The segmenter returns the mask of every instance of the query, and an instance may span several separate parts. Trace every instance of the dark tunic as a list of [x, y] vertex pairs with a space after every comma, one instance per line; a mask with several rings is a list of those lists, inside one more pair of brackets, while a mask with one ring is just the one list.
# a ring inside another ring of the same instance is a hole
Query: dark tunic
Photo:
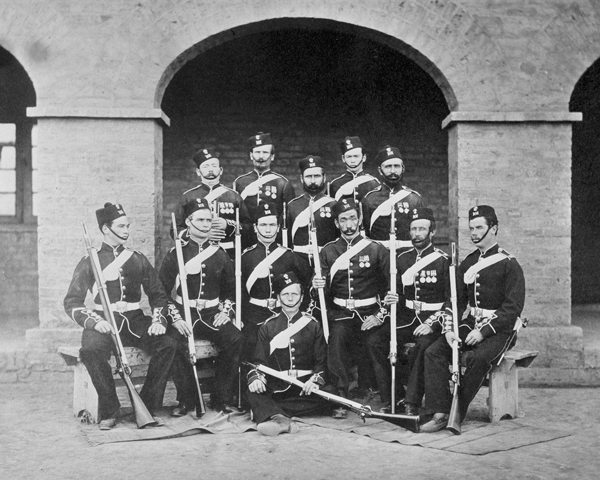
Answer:
[[[356, 202], [360, 202], [368, 192], [379, 186], [380, 182], [373, 176], [363, 171], [356, 174], [347, 170], [344, 174], [336, 178], [329, 183], [329, 195], [337, 201], [341, 200], [343, 198], [353, 198]], [[342, 187], [350, 182], [354, 182], [353, 186], [346, 187], [346, 189], [351, 189], [350, 193], [339, 192], [341, 187]], [[355, 179], [362, 179], [362, 177], [368, 177], [370, 180], [359, 184]]]
[[[283, 211], [283, 203], [289, 203], [295, 196], [294, 189], [290, 182], [283, 176], [270, 170], [268, 170], [259, 174], [256, 170], [252, 171], [236, 178], [233, 184], [233, 189], [241, 195], [247, 207], [251, 220], [255, 221], [257, 208], [259, 204], [272, 203], [276, 206], [280, 218]], [[257, 193], [251, 192], [245, 197], [245, 189], [250, 185], [266, 175], [273, 175], [276, 177], [258, 187]]]

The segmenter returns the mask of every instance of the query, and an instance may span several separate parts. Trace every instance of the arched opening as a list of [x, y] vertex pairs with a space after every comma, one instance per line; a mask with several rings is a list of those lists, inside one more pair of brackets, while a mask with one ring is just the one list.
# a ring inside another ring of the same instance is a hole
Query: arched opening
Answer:
[[573, 124], [572, 148], [572, 300], [573, 304], [600, 304], [600, 278], [597, 267], [600, 262], [600, 223], [597, 219], [597, 213], [600, 209], [600, 137], [597, 132], [600, 118], [600, 59], [589, 68], [577, 83], [572, 95], [569, 107], [571, 111], [582, 112], [584, 121]]
[[0, 46], [0, 250], [4, 253], [0, 273], [0, 304], [4, 313], [0, 316], [0, 329], [5, 339], [7, 334], [23, 335], [26, 329], [38, 325], [38, 284], [37, 259], [36, 196], [37, 192], [35, 154], [35, 121], [26, 117], [26, 108], [35, 105], [36, 97], [32, 82], [23, 67], [11, 53]]
[[289, 19], [271, 25], [269, 30], [224, 37], [195, 48], [196, 56], [186, 53], [187, 61], [172, 77], [164, 91], [161, 107], [171, 119], [171, 127], [164, 130], [163, 167], [164, 203], [163, 247], [168, 248], [168, 214], [175, 206], [182, 192], [198, 183], [191, 157], [201, 147], [207, 146], [216, 148], [225, 170], [223, 182], [229, 186], [234, 178], [250, 169], [246, 139], [258, 131], [270, 131], [276, 144], [276, 161], [272, 167], [293, 182], [297, 192], [301, 193], [297, 161], [310, 153], [322, 156], [328, 165], [327, 175], [331, 180], [344, 171], [338, 145], [345, 135], [357, 135], [362, 138], [369, 158], [365, 169], [376, 174], [375, 153], [381, 144], [390, 143], [399, 147], [407, 165], [405, 183], [422, 194], [439, 219], [438, 234], [441, 244], [448, 240], [448, 134], [441, 129], [442, 120], [449, 114], [448, 101], [452, 96], [437, 84], [441, 76], [434, 67], [403, 43], [380, 34], [355, 27], [340, 31], [340, 24], [325, 21], [308, 25], [293, 23]]

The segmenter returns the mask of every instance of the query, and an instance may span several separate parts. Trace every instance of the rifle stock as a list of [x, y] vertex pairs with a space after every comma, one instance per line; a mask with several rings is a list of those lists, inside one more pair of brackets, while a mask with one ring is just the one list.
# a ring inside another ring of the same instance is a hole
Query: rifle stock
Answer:
[[141, 429], [149, 425], [153, 425], [157, 423], [147, 408], [137, 391], [130, 378], [131, 371], [119, 333], [113, 312], [110, 307], [106, 284], [102, 271], [96, 249], [92, 247], [85, 223], [82, 222], [83, 233], [87, 251], [89, 255], [93, 273], [104, 314], [104, 318], [108, 321], [112, 328], [111, 337], [115, 345], [116, 351], [117, 370], [127, 387], [137, 426]]
[[[318, 241], [317, 233], [313, 215], [312, 202], [310, 205], [310, 215], [309, 219], [310, 225], [309, 238], [313, 256], [315, 273], [316, 277], [321, 277], [322, 273], [320, 261]], [[319, 305], [320, 307], [323, 331], [326, 343], [328, 343], [329, 335], [329, 328], [325, 297], [323, 288], [318, 288]]]
[[187, 338], [189, 359], [192, 366], [193, 374], [195, 381], [198, 397], [198, 404], [196, 408], [196, 416], [199, 418], [205, 414], [206, 410], [198, 377], [196, 363], [196, 357], [195, 342], [193, 332], [193, 323], [191, 317], [189, 301], [189, 296], [187, 286], [187, 276], [183, 254], [181, 239], [178, 237], [177, 226], [174, 213], [172, 213], [172, 221], [176, 252], [181, 288], [181, 292], [184, 314], [184, 319], [191, 332], [190, 336]]
[[[235, 325], [241, 332], [242, 326], [241, 314], [242, 294], [242, 280], [241, 257], [241, 235], [239, 215], [239, 208], [236, 208], [236, 218], [235, 241]], [[238, 366], [238, 408], [242, 408], [242, 384], [241, 367]]]
[[[460, 382], [459, 343], [454, 341], [452, 347], [452, 379], [454, 383], [453, 396], [452, 403], [447, 428], [449, 430], [457, 436], [461, 433], [460, 396]], [[451, 291], [451, 299], [453, 326], [454, 335], [459, 339], [459, 331], [457, 305], [456, 268], [456, 245], [453, 241], [451, 245], [452, 253], [452, 262], [449, 270]]]
[[[415, 416], [396, 414], [387, 414], [373, 411], [369, 405], [363, 405], [357, 402], [320, 390], [315, 390], [312, 394], [319, 396], [331, 402], [345, 406], [358, 414], [363, 421], [367, 418], [374, 418], [384, 420], [407, 430], [417, 433], [419, 432], [419, 416]], [[292, 385], [303, 388], [305, 384], [296, 378], [289, 376], [283, 372], [275, 370], [264, 365], [254, 365], [245, 361], [245, 364], [262, 372], [284, 381]]]
[[[397, 351], [397, 338], [396, 334], [397, 320], [397, 304], [393, 303], [390, 308], [390, 350], [389, 357], [391, 369], [391, 400], [390, 405], [391, 413], [395, 415], [396, 401], [396, 373]], [[390, 223], [390, 238], [389, 242], [390, 254], [390, 292], [395, 294], [397, 290], [396, 242], [395, 223], [395, 205], [392, 205]]]

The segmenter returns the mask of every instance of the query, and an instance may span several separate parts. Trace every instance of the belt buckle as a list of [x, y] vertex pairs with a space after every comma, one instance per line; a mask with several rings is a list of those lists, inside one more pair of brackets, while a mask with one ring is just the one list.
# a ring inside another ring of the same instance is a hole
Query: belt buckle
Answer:
[[419, 314], [421, 311], [423, 306], [423, 302], [419, 301], [413, 300], [413, 306], [416, 314]]
[[273, 310], [275, 307], [276, 309], [276, 300], [271, 298], [270, 298], [268, 299], [267, 300], [267, 308], [271, 310]]
[[355, 299], [351, 298], [350, 298], [346, 300], [346, 308], [350, 310], [354, 310], [355, 308]]
[[123, 301], [118, 301], [116, 302], [115, 303], [115, 311], [122, 313], [127, 311], [127, 302]]
[[474, 316], [479, 319], [482, 317], [483, 317], [483, 309], [478, 307], [474, 307]]
[[206, 300], [202, 299], [197, 299], [196, 302], [196, 307], [198, 310], [202, 310], [205, 308], [206, 304]]
[[296, 370], [288, 370], [288, 376], [295, 378], [298, 378], [298, 371]]

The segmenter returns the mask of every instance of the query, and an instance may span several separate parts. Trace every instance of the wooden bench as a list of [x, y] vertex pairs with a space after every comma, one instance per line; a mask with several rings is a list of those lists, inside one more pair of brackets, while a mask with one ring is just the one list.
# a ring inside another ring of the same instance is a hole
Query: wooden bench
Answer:
[[[73, 414], [77, 417], [84, 415], [89, 422], [97, 423], [99, 418], [98, 411], [98, 396], [86, 367], [81, 362], [79, 355], [80, 346], [64, 346], [58, 348], [58, 352], [67, 364], [74, 367]], [[148, 366], [151, 356], [140, 349], [132, 347], [124, 347], [132, 371], [131, 378], [133, 383], [138, 389], [143, 383], [147, 374]], [[197, 356], [198, 378], [202, 379], [215, 376], [212, 366], [212, 359], [218, 355], [217, 347], [209, 341], [197, 340], [195, 343]], [[117, 391], [122, 390], [126, 391], [126, 387], [116, 370], [114, 374]], [[116, 369], [116, 359], [111, 355], [110, 364], [112, 368]], [[128, 398], [126, 393], [119, 398]]]

